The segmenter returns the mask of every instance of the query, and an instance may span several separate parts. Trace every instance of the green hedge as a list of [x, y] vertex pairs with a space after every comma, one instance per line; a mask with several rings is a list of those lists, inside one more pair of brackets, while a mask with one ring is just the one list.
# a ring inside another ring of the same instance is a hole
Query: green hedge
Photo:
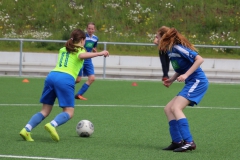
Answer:
[[[177, 28], [182, 33], [194, 44], [230, 45], [239, 45], [240, 27], [240, 12], [239, 8], [240, 4], [240, 0], [203, 0], [199, 1], [185, 0], [162, 0], [158, 1], [152, 0], [138, 0], [134, 1], [122, 0], [86, 0], [82, 1], [74, 0], [43, 0], [39, 1], [33, 0], [2, 0], [0, 3], [0, 37], [7, 38], [24, 38], [47, 39], [53, 39], [64, 40], [68, 39], [71, 31], [75, 28], [85, 29], [88, 22], [93, 21], [96, 25], [97, 30], [96, 34], [101, 41], [122, 42], [136, 42], [151, 43], [158, 28], [163, 25]], [[59, 44], [27, 44], [28, 47], [43, 47], [52, 50], [58, 49]], [[113, 50], [133, 50], [137, 53], [136, 47], [132, 47], [118, 46]], [[234, 54], [240, 54], [238, 50], [233, 50]], [[232, 54], [232, 50], [222, 51]], [[223, 52], [219, 50], [211, 50], [214, 52]], [[1, 45], [5, 46], [6, 44]]]

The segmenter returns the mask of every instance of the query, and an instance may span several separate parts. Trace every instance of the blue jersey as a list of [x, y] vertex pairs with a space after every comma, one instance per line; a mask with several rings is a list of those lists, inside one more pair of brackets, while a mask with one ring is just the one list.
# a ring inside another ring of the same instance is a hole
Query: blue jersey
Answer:
[[[177, 73], [182, 74], [186, 73], [193, 64], [195, 62], [195, 58], [198, 54], [198, 53], [188, 48], [181, 45], [174, 45], [172, 49], [173, 50], [168, 51], [167, 53], [171, 62], [173, 68]], [[195, 79], [204, 80], [208, 81], [205, 75], [205, 74], [199, 66], [185, 81], [185, 82], [194, 80], [195, 82]]]
[[[86, 38], [85, 45], [84, 46], [87, 52], [92, 52], [93, 48], [97, 47], [98, 37], [93, 34], [91, 38], [88, 34], [87, 32], [86, 34]], [[86, 63], [91, 62], [91, 58], [87, 59], [85, 59], [84, 63]]]
[[[200, 67], [198, 67], [185, 81], [185, 85], [183, 89], [177, 94], [177, 96], [181, 96], [189, 100], [190, 101], [189, 106], [194, 106], [194, 104], [198, 104], [201, 100], [205, 94], [208, 88], [208, 80], [204, 73]], [[195, 58], [198, 54], [198, 53], [188, 48], [181, 45], [174, 45], [171, 51], [168, 51], [167, 53], [171, 62], [172, 66], [175, 71], [176, 72], [180, 74], [185, 74], [195, 62]]]

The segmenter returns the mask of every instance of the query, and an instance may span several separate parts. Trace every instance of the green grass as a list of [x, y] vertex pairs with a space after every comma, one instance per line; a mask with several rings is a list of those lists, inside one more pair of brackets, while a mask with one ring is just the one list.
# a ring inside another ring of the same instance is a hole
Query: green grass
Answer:
[[[164, 88], [160, 81], [135, 81], [139, 85], [135, 87], [131, 85], [133, 81], [127, 80], [98, 80], [93, 84], [85, 95], [89, 101], [76, 101], [75, 116], [65, 124], [57, 128], [61, 141], [57, 143], [51, 140], [49, 135], [43, 128], [44, 124], [52, 120], [62, 110], [58, 107], [57, 103], [49, 117], [48, 117], [32, 131], [32, 136], [36, 142], [25, 142], [19, 135], [20, 130], [24, 127], [30, 117], [41, 109], [39, 102], [44, 81], [44, 78], [28, 78], [30, 83], [22, 83], [23, 77], [0, 77], [0, 106], [1, 110], [0, 115], [1, 119], [0, 124], [1, 131], [0, 142], [0, 156], [7, 155], [37, 157], [101, 160], [120, 160], [124, 159], [129, 160], [165, 159], [176, 160], [184, 159], [191, 160], [214, 160], [239, 159], [239, 154], [238, 149], [240, 146], [238, 139], [240, 130], [239, 125], [240, 84], [219, 84], [211, 83], [208, 91], [198, 107], [188, 107], [184, 111], [189, 120], [190, 128], [197, 146], [195, 151], [184, 153], [175, 153], [160, 150], [170, 144], [170, 140], [167, 121], [162, 107], [181, 90], [183, 83], [175, 83], [169, 88]], [[95, 129], [93, 135], [89, 138], [82, 138], [78, 137], [75, 131], [76, 124], [82, 119], [87, 119], [93, 122]], [[80, 88], [82, 84], [77, 84], [76, 89]], [[14, 158], [0, 157], [3, 159], [16, 159]]]

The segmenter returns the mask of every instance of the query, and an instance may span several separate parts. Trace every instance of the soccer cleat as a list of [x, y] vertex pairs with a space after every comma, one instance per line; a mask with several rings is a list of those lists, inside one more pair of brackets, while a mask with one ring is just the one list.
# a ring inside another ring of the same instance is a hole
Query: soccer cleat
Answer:
[[60, 140], [59, 136], [55, 128], [56, 127], [54, 127], [49, 123], [48, 122], [45, 126], [45, 130], [49, 132], [51, 136], [52, 139], [57, 142]]
[[178, 143], [174, 142], [172, 142], [169, 146], [163, 149], [164, 150], [173, 150], [180, 147], [184, 145], [182, 141]]
[[81, 95], [75, 95], [75, 99], [86, 100], [88, 99], [86, 98]]
[[22, 138], [27, 141], [34, 141], [31, 137], [31, 133], [29, 132], [24, 128], [19, 132], [21, 133], [19, 133]]
[[173, 152], [186, 152], [187, 150], [191, 150], [191, 151], [196, 149], [196, 144], [193, 142], [195, 141], [189, 143], [185, 142], [184, 141], [184, 145], [180, 147], [173, 150]]

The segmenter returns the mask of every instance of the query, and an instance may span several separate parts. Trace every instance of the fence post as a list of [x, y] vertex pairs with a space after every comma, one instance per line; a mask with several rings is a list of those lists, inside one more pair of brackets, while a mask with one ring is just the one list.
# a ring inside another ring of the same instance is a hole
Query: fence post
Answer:
[[22, 74], [22, 51], [23, 45], [23, 41], [21, 38], [20, 43], [20, 56], [19, 69], [19, 75], [21, 78]]
[[[106, 77], [106, 72], [105, 74], [106, 70], [106, 57], [102, 57], [104, 58], [103, 65], [103, 79], [107, 78]], [[104, 50], [107, 50], [107, 45], [108, 44], [104, 43]]]

